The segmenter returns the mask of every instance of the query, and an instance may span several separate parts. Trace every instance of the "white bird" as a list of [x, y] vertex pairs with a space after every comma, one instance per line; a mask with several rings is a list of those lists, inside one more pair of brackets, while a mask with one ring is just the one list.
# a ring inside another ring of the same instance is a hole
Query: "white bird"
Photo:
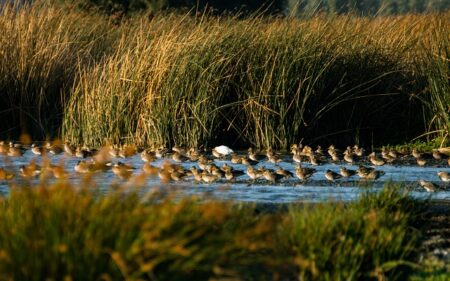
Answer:
[[219, 158], [222, 157], [227, 156], [235, 152], [230, 148], [229, 147], [224, 145], [221, 145], [214, 148], [213, 149], [213, 155]]

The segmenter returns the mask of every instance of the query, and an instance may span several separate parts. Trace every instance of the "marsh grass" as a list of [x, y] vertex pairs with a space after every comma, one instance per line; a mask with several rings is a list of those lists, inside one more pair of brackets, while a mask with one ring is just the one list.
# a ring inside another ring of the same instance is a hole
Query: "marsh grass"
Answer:
[[5, 4], [0, 11], [0, 78], [0, 116], [3, 121], [1, 134], [17, 139], [21, 133], [27, 133], [41, 139], [45, 138], [47, 134], [59, 135], [64, 101], [70, 98], [69, 91], [80, 65], [88, 67], [91, 61], [100, 58], [100, 54], [106, 52], [110, 44], [102, 45], [106, 41], [103, 37], [111, 37], [106, 22], [102, 17], [76, 13], [51, 7], [25, 7], [19, 8]]
[[349, 16], [318, 16], [308, 19], [254, 17], [243, 19], [207, 15], [158, 14], [150, 21], [144, 16], [125, 18], [119, 22], [105, 16], [67, 9], [44, 6], [32, 6], [17, 10], [9, 9], [2, 11], [0, 20], [2, 35], [0, 88], [2, 103], [2, 116], [11, 122], [1, 133], [10, 139], [26, 131], [36, 139], [55, 134], [74, 142], [98, 145], [106, 142], [163, 145], [210, 146], [223, 143], [240, 147], [249, 146], [286, 148], [292, 143], [299, 141], [347, 145], [354, 142], [367, 145], [404, 142], [424, 133], [431, 137], [448, 135], [448, 60], [448, 14], [410, 15], [394, 17], [364, 18]]
[[[291, 143], [304, 139], [311, 142], [329, 142], [339, 140], [343, 143], [382, 143], [388, 134], [391, 142], [398, 142], [422, 134], [437, 111], [442, 113], [438, 103], [447, 92], [440, 87], [431, 95], [429, 83], [443, 83], [437, 77], [445, 77], [445, 72], [435, 76], [428, 69], [434, 67], [437, 60], [428, 47], [449, 46], [432, 36], [433, 31], [443, 37], [447, 32], [438, 27], [445, 21], [441, 15], [413, 16], [373, 19], [346, 17], [325, 18], [319, 17], [307, 20], [254, 18], [249, 19], [203, 17], [162, 17], [149, 23], [130, 24], [131, 30], [126, 33], [116, 49], [116, 54], [80, 76], [72, 91], [73, 95], [65, 114], [64, 135], [69, 139], [100, 144], [106, 139], [118, 142], [133, 142], [144, 145], [155, 143], [168, 145], [209, 146], [220, 143], [285, 148]], [[442, 128], [441, 122], [432, 128]], [[420, 72], [417, 66], [424, 67]]]
[[81, 187], [72, 187], [63, 182], [47, 185], [14, 187], [0, 202], [0, 275], [5, 278], [19, 280], [34, 280], [66, 278], [89, 280], [99, 279], [182, 280], [189, 279], [204, 280], [212, 278], [229, 278], [267, 280], [280, 279], [335, 280], [374, 280], [384, 278], [391, 280], [402, 280], [416, 267], [414, 249], [418, 233], [410, 229], [408, 222], [418, 211], [419, 202], [413, 201], [397, 186], [389, 185], [379, 193], [367, 193], [357, 202], [344, 204], [333, 202], [309, 205], [299, 204], [271, 211], [259, 206], [194, 198], [174, 199], [155, 192], [149, 195], [142, 196], [142, 190], [119, 186], [111, 189], [107, 195], [99, 193], [88, 179]]

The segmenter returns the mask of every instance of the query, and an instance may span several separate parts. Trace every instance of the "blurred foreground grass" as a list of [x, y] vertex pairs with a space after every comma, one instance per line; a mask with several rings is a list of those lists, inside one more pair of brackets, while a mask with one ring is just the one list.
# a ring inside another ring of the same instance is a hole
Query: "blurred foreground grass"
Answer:
[[409, 275], [423, 269], [417, 263], [417, 248], [420, 232], [411, 227], [415, 218], [422, 210], [423, 204], [413, 200], [398, 186], [387, 184], [383, 190], [377, 193], [364, 193], [357, 202], [349, 203], [294, 204], [274, 210], [252, 204], [225, 202], [195, 198], [175, 199], [157, 192], [143, 195], [141, 191], [116, 187], [107, 195], [101, 195], [91, 188], [76, 188], [61, 182], [50, 186], [13, 187], [8, 195], [0, 201], [0, 277], [6, 280], [53, 280], [67, 278], [71, 280], [204, 280], [208, 279], [281, 280], [406, 280]]

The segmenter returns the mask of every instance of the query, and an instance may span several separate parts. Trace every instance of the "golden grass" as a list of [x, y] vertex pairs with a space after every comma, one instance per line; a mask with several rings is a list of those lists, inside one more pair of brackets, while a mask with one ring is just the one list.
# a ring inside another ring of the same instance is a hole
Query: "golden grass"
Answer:
[[[0, 42], [9, 42], [2, 48], [0, 86], [5, 107], [3, 112], [16, 130], [30, 133], [36, 138], [55, 133], [60, 125], [62, 137], [72, 141], [100, 145], [106, 141], [118, 143], [181, 145], [198, 146], [222, 143], [286, 148], [289, 144], [304, 139], [310, 142], [357, 142], [368, 145], [383, 142], [402, 142], [429, 131], [430, 136], [448, 137], [448, 109], [444, 106], [449, 95], [448, 76], [449, 31], [445, 27], [449, 25], [448, 14], [409, 15], [392, 17], [364, 18], [349, 16], [327, 17], [319, 16], [304, 20], [289, 18], [258, 18], [240, 19], [224, 17], [159, 14], [150, 22], [144, 17], [136, 17], [125, 20], [118, 27], [106, 17], [69, 10], [37, 7], [3, 12], [0, 18], [0, 25], [7, 30], [0, 35]], [[11, 139], [15, 133], [7, 133]]]

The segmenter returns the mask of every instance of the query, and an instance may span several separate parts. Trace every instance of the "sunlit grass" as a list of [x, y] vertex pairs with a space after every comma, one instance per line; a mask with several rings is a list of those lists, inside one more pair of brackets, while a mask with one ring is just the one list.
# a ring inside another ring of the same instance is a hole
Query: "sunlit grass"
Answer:
[[100, 145], [106, 142], [121, 143], [198, 146], [225, 143], [230, 145], [287, 148], [290, 144], [303, 139], [307, 142], [327, 142], [358, 143], [368, 146], [374, 144], [401, 143], [423, 134], [425, 138], [439, 137], [448, 142], [448, 60], [449, 48], [448, 14], [410, 15], [394, 17], [364, 18], [349, 16], [324, 17], [320, 16], [307, 19], [257, 17], [244, 19], [203, 15], [158, 14], [153, 20], [138, 16], [125, 19], [120, 23], [105, 16], [46, 6], [4, 10], [0, 16], [0, 82], [1, 116], [7, 121], [1, 134], [12, 139], [25, 132], [37, 139], [58, 135], [73, 142]]

